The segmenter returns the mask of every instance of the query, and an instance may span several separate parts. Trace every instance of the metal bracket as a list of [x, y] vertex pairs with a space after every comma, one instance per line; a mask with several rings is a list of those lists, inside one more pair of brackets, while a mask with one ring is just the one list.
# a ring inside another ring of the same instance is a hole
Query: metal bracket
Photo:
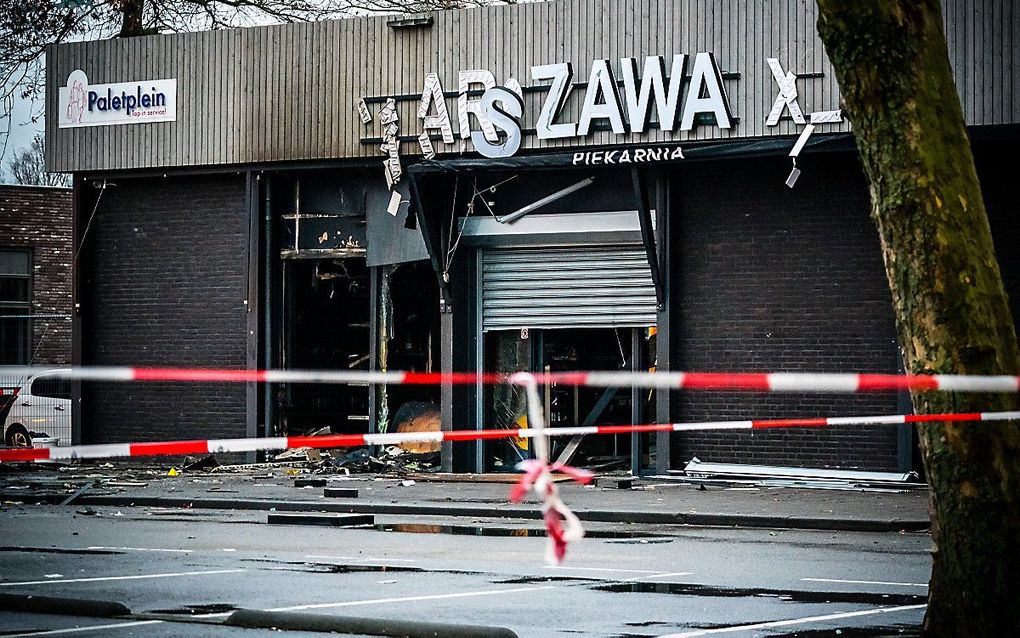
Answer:
[[645, 250], [656, 295], [658, 311], [664, 309], [665, 298], [659, 261], [657, 254], [654, 231], [651, 218], [648, 190], [645, 178], [640, 169], [633, 167], [631, 171], [642, 240]]
[[448, 292], [448, 282], [444, 276], [444, 268], [439, 256], [443, 253], [441, 246], [441, 238], [437, 236], [422, 204], [417, 179], [413, 172], [409, 170], [406, 174], [411, 196], [411, 208], [408, 212], [409, 219], [413, 215], [420, 229], [428, 251], [431, 265], [437, 277], [440, 292], [441, 312], [446, 306], [446, 301], [449, 297]]

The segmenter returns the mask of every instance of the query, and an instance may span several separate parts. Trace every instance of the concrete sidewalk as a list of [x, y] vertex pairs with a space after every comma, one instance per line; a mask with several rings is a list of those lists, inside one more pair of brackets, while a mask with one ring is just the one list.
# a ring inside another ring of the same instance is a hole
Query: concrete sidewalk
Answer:
[[[403, 479], [389, 475], [290, 475], [283, 466], [226, 473], [188, 472], [175, 477], [166, 476], [166, 467], [72, 466], [65, 468], [8, 471], [0, 475], [0, 500], [11, 502], [59, 504], [83, 486], [98, 481], [72, 503], [77, 506], [149, 507], [368, 513], [388, 515], [535, 519], [541, 516], [533, 497], [519, 505], [511, 504], [507, 497], [511, 483]], [[582, 486], [571, 483], [559, 483], [562, 498], [583, 520], [620, 523], [669, 524], [888, 532], [925, 530], [929, 526], [926, 489], [881, 492], [773, 487], [708, 487], [656, 479], [635, 480], [632, 489], [616, 489], [616, 476], [601, 477], [602, 486]], [[323, 487], [295, 487], [295, 479], [325, 479], [328, 486], [358, 489], [356, 498], [325, 498]]]

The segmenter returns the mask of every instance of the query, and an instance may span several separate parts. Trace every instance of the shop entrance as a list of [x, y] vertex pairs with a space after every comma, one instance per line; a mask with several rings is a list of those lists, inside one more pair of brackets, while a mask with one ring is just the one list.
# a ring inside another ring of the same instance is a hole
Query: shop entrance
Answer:
[[[538, 373], [582, 370], [587, 371], [629, 371], [646, 370], [654, 359], [654, 330], [649, 328], [609, 327], [529, 329], [489, 331], [485, 336], [485, 355], [491, 369], [501, 372], [528, 370]], [[654, 393], [629, 387], [613, 388], [593, 388], [545, 384], [540, 390], [549, 427], [562, 427], [645, 423], [654, 410]], [[551, 439], [551, 460], [601, 470], [629, 470], [639, 473], [654, 466], [654, 436], [623, 434]], [[485, 422], [508, 428], [528, 427], [525, 394], [517, 387], [502, 383], [486, 390]], [[483, 450], [486, 471], [509, 471], [521, 460], [531, 457], [533, 448], [529, 439], [490, 440]]]
[[[352, 168], [340, 170], [314, 169], [273, 174], [263, 179], [264, 249], [268, 261], [263, 265], [263, 350], [260, 363], [267, 368], [345, 370], [401, 370], [430, 372], [439, 367], [440, 357], [438, 283], [423, 244], [419, 253], [406, 236], [385, 208], [390, 197], [373, 172]], [[439, 430], [439, 387], [367, 384], [268, 384], [262, 411], [267, 433], [287, 435], [400, 431], [405, 427]], [[368, 253], [371, 220], [383, 218], [385, 224], [375, 230], [375, 263]], [[401, 244], [387, 251], [388, 242]]]

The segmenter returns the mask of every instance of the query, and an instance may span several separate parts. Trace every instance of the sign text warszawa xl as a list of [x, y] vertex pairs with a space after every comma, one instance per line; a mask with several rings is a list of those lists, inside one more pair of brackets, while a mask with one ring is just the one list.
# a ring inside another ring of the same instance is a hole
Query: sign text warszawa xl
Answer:
[[[589, 136], [596, 127], [607, 128], [615, 134], [644, 133], [654, 126], [664, 131], [690, 131], [701, 119], [712, 120], [718, 128], [729, 129], [734, 124], [718, 64], [711, 52], [700, 52], [694, 55], [675, 54], [669, 62], [662, 56], [648, 56], [639, 75], [639, 63], [637, 58], [620, 58], [618, 69], [622, 87], [610, 60], [598, 59], [592, 62], [577, 121], [568, 121], [564, 115], [564, 108], [573, 91], [574, 68], [570, 63], [540, 65], [530, 68], [531, 80], [548, 87], [533, 126], [538, 139], [547, 140]], [[510, 157], [520, 149], [525, 124], [524, 91], [513, 78], [498, 86], [492, 72], [484, 70], [466, 70], [459, 73], [457, 110], [460, 138], [470, 139], [479, 153], [487, 157]], [[442, 82], [437, 74], [431, 73], [425, 79], [418, 111], [425, 137], [436, 135], [446, 144], [454, 144], [454, 127], [446, 106]], [[469, 91], [484, 90], [480, 98], [468, 98]], [[433, 145], [422, 144], [422, 152], [432, 155]], [[479, 123], [474, 131], [469, 124], [472, 117]], [[587, 163], [591, 158], [576, 159]]]

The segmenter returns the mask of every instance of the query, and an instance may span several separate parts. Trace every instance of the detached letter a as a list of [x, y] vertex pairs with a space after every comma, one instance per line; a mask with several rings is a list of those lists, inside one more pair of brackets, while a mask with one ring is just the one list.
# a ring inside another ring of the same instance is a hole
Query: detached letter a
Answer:
[[[421, 99], [417, 114], [423, 121], [423, 129], [427, 132], [434, 130], [439, 130], [445, 143], [454, 144], [453, 130], [447, 107], [441, 82], [437, 74], [429, 73], [425, 80]], [[435, 114], [430, 114], [433, 103], [435, 107]]]

